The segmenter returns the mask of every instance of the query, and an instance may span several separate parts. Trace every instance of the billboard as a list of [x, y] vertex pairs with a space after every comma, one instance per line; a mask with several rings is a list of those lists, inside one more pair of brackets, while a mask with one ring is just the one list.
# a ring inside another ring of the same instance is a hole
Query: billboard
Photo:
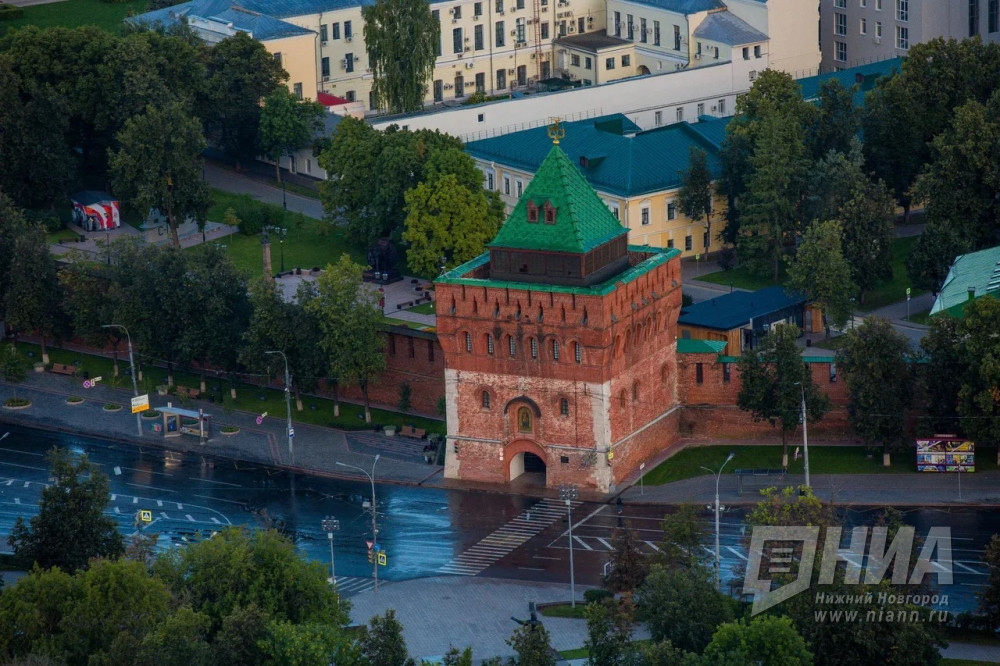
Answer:
[[936, 436], [933, 438], [916, 440], [916, 454], [917, 472], [975, 472], [975, 461], [974, 442], [960, 438]]

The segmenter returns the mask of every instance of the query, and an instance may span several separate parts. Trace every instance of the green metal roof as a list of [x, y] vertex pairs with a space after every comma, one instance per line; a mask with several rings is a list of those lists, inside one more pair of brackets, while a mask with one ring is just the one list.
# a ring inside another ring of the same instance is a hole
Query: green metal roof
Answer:
[[[558, 145], [553, 145], [512, 212], [489, 247], [495, 247], [580, 253], [585, 253], [617, 237], [627, 234], [627, 229], [622, 226]], [[546, 223], [544, 207], [547, 203], [555, 208], [555, 223]], [[539, 208], [536, 221], [530, 222], [528, 218], [529, 201]]]
[[[706, 152], [708, 168], [715, 178], [719, 176], [721, 168], [717, 155], [729, 118], [702, 116], [696, 124], [681, 122], [642, 132], [622, 113], [609, 116], [565, 123], [566, 136], [560, 141], [560, 149], [566, 153], [569, 165], [582, 174], [592, 188], [604, 193], [626, 197], [677, 189], [682, 185], [682, 173], [688, 168], [690, 148], [695, 146]], [[536, 173], [547, 156], [549, 141], [546, 127], [539, 127], [470, 142], [466, 146], [467, 153], [482, 161], [493, 162], [531, 173]]]
[[725, 348], [728, 342], [713, 340], [707, 340], [685, 339], [677, 339], [677, 353], [709, 353], [720, 354]]
[[857, 85], [854, 101], [857, 106], [863, 106], [865, 94], [874, 87], [878, 79], [884, 76], [889, 76], [901, 69], [902, 58], [894, 58], [816, 76], [798, 79], [797, 82], [802, 90], [803, 98], [807, 101], [815, 101], [818, 97], [820, 85], [827, 80], [836, 79], [847, 89]]
[[1000, 246], [956, 257], [930, 311], [931, 315], [947, 310], [951, 316], [959, 317], [963, 316], [963, 306], [969, 300], [969, 291], [973, 289], [973, 297], [977, 298], [1000, 289]]
[[680, 254], [680, 250], [629, 245], [628, 252], [640, 252], [652, 255], [602, 283], [585, 287], [578, 287], [533, 283], [466, 277], [472, 271], [489, 263], [489, 253], [484, 253], [437, 278], [434, 283], [463, 285], [481, 287], [507, 288], [530, 291], [562, 293], [570, 293], [580, 295], [603, 295], [611, 292], [620, 284], [628, 283]]

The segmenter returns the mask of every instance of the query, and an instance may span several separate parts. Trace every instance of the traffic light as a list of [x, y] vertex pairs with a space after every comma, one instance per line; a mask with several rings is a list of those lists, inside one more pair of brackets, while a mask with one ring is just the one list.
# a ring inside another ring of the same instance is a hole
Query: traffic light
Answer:
[[368, 557], [368, 563], [374, 563], [374, 551], [370, 549], [367, 551]]

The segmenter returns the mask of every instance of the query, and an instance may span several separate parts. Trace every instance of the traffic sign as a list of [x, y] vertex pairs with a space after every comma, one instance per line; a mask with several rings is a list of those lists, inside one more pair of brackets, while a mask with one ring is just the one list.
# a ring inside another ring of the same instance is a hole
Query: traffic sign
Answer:
[[88, 389], [92, 387], [92, 384], [90, 380], [84, 380], [83, 385], [84, 389]]
[[906, 289], [906, 294], [909, 296], [911, 293], [911, 289], [912, 288], [908, 287]]
[[387, 554], [384, 552], [379, 552], [378, 555], [378, 564], [382, 566], [386, 566], [387, 564]]
[[268, 414], [267, 410], [265, 412], [257, 417], [256, 418], [256, 423], [257, 425], [261, 425]]
[[140, 396], [134, 397], [131, 400], [131, 410], [133, 414], [150, 409], [149, 398], [148, 393]]
[[373, 547], [375, 542], [366, 540], [367, 547], [370, 551]]
[[139, 510], [139, 520], [145, 523], [149, 523], [152, 522], [152, 510]]
[[94, 386], [104, 378], [101, 376], [100, 376], [93, 378], [91, 381], [91, 386]]
[[288, 436], [290, 437], [294, 437], [294, 428], [289, 428], [288, 431]]
[[607, 458], [609, 461], [613, 460], [614, 456], [614, 452], [609, 450], [607, 453]]

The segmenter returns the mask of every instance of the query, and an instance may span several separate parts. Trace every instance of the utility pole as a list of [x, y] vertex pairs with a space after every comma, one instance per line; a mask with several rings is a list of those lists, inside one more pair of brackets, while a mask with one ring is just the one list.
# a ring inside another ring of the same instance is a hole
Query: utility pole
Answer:
[[373, 461], [371, 473], [360, 467], [339, 462], [336, 462], [336, 465], [353, 469], [360, 471], [370, 480], [372, 497], [371, 505], [372, 517], [372, 531], [373, 549], [375, 553], [373, 564], [374, 591], [378, 593], [378, 555], [379, 549], [378, 544], [376, 516], [377, 518], [377, 508], [374, 479], [375, 471], [375, 467], [381, 455], [376, 454]]
[[804, 384], [801, 382], [796, 382], [800, 385], [801, 397], [801, 416], [803, 431], [804, 474], [805, 486], [811, 489], [810, 479], [807, 428], [807, 421], [806, 404], [804, 394]]
[[714, 508], [715, 518], [715, 542], [714, 567], [717, 591], [722, 592], [720, 566], [720, 514], [719, 485], [721, 474], [725, 466], [736, 456], [732, 451], [717, 472], [709, 468], [702, 466], [701, 468], [708, 471], [716, 476], [716, 487]]
[[294, 467], [295, 461], [293, 443], [294, 432], [291, 419], [290, 398], [290, 386], [291, 380], [288, 366], [287, 357], [283, 351], [266, 351], [265, 355], [276, 354], [280, 354], [284, 361], [285, 372], [284, 376], [285, 388], [284, 390], [285, 394], [287, 421], [286, 428], [290, 461], [290, 465]]
[[575, 609], [575, 578], [573, 552], [572, 517], [572, 501], [576, 500], [578, 496], [578, 490], [576, 485], [563, 485], [559, 487], [560, 498], [564, 500], [567, 509], [569, 542], [570, 546], [569, 553], [569, 558], [571, 585], [571, 607]]
[[[131, 374], [134, 392], [134, 397], [138, 397], [137, 378], [138, 370], [135, 364], [133, 354], [133, 350], [129, 333], [126, 327], [122, 325], [112, 324], [102, 325], [102, 328], [119, 328], [125, 331], [127, 337], [129, 360], [131, 368]], [[139, 436], [142, 437], [141, 413], [136, 412], [137, 431]]]
[[339, 520], [332, 516], [326, 516], [321, 523], [321, 527], [327, 534], [330, 546], [330, 568], [331, 574], [330, 578], [331, 584], [336, 585], [334, 557], [334, 533], [340, 529]]

